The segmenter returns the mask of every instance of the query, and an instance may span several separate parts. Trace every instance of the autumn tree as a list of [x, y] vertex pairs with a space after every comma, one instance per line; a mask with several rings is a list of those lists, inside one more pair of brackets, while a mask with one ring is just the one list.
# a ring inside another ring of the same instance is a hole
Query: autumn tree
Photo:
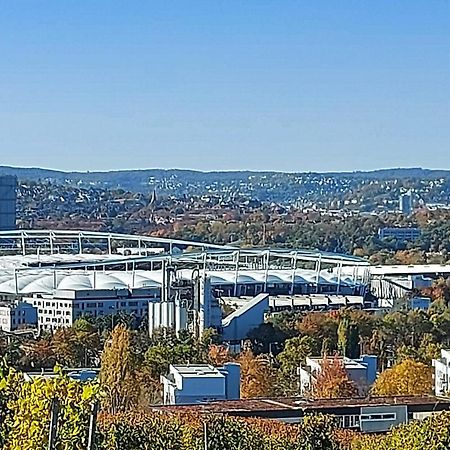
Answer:
[[47, 338], [42, 338], [29, 344], [24, 346], [25, 352], [26, 355], [32, 368], [38, 369], [45, 368], [52, 368], [55, 366], [56, 360], [55, 348], [51, 339], [46, 337]]
[[338, 318], [329, 313], [321, 313], [313, 312], [303, 316], [301, 320], [297, 325], [297, 330], [303, 335], [310, 336], [314, 341], [314, 354], [321, 354], [337, 350], [337, 340]]
[[270, 363], [266, 356], [262, 355], [255, 356], [250, 349], [242, 352], [238, 359], [241, 366], [241, 398], [266, 397], [275, 395], [276, 391], [275, 377], [274, 370], [270, 367]]
[[359, 337], [358, 326], [353, 322], [345, 315], [340, 319], [337, 331], [338, 341], [338, 349], [341, 355], [351, 358], [359, 358]]
[[116, 413], [120, 411], [125, 411], [135, 404], [139, 395], [139, 387], [137, 374], [136, 359], [132, 351], [131, 338], [131, 332], [123, 325], [119, 325], [112, 331], [110, 340], [105, 345], [101, 361], [100, 381], [102, 386], [106, 393], [104, 401], [104, 406], [109, 412]]
[[336, 356], [332, 357], [324, 356], [320, 365], [320, 369], [313, 379], [311, 390], [311, 396], [316, 399], [325, 398], [350, 398], [358, 395], [358, 388], [354, 381], [350, 379], [345, 369], [342, 359]]
[[284, 394], [291, 395], [298, 393], [298, 382], [297, 369], [305, 362], [305, 358], [311, 355], [314, 343], [311, 337], [307, 336], [298, 336], [287, 340], [283, 351], [277, 356], [277, 360], [280, 366], [279, 374], [280, 382]]
[[386, 396], [407, 395], [424, 395], [432, 393], [433, 384], [431, 367], [411, 359], [406, 359], [390, 368], [386, 370], [379, 375], [372, 389], [373, 394]]
[[208, 356], [208, 362], [214, 366], [223, 366], [224, 363], [231, 361], [231, 357], [228, 346], [214, 344], [209, 347]]

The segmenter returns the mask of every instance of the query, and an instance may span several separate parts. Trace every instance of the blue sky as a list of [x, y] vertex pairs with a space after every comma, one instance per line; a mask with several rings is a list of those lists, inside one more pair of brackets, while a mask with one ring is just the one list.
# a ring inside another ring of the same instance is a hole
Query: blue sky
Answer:
[[205, 170], [227, 170], [238, 169], [298, 171], [370, 170], [374, 168], [416, 166], [450, 169], [450, 1], [426, 0], [329, 1], [273, 0], [145, 0], [63, 0], [0, 0], [0, 164], [45, 167], [70, 170], [101, 170], [135, 168], [191, 168]]

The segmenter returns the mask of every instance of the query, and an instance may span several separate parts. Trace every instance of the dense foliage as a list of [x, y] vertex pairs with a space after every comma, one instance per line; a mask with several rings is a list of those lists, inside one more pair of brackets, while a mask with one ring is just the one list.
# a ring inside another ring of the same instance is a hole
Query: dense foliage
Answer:
[[384, 436], [366, 436], [354, 435], [350, 444], [346, 448], [350, 450], [402, 450], [406, 449], [411, 450], [445, 450], [450, 448], [450, 412], [443, 412], [428, 418], [421, 421], [415, 421], [396, 427]]
[[326, 450], [338, 449], [338, 445], [333, 435], [333, 420], [324, 416], [310, 416], [300, 425], [286, 425], [278, 422], [259, 419], [243, 419], [227, 417], [213, 416], [203, 417], [190, 414], [126, 414], [102, 417], [99, 424], [101, 450], [140, 450], [146, 448], [154, 450], [204, 450], [205, 424], [206, 428], [207, 441], [209, 450]]
[[3, 450], [47, 450], [49, 436], [50, 416], [52, 402], [57, 402], [59, 409], [56, 448], [64, 450], [85, 450], [87, 441], [88, 431], [87, 425], [92, 403], [97, 400], [99, 393], [99, 386], [95, 383], [80, 383], [62, 375], [50, 379], [39, 377], [31, 382], [25, 381], [23, 374], [9, 369], [7, 374], [0, 379], [0, 397], [3, 401], [0, 428], [0, 436]]

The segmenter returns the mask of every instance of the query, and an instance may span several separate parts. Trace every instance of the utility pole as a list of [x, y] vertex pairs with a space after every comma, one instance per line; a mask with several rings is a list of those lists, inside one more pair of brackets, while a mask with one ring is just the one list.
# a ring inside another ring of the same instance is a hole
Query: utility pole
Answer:
[[206, 419], [204, 422], [204, 450], [209, 450], [208, 437], [208, 425]]
[[58, 425], [59, 405], [58, 400], [54, 398], [51, 404], [51, 413], [50, 424], [48, 444], [48, 450], [56, 450], [57, 427]]
[[96, 425], [98, 409], [99, 406], [97, 401], [91, 405], [91, 410], [89, 422], [89, 429], [87, 446], [87, 450], [94, 450], [95, 448], [95, 437]]

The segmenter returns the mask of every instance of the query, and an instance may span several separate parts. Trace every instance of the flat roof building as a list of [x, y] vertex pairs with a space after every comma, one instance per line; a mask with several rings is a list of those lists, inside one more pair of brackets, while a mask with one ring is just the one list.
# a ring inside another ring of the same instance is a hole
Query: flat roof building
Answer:
[[416, 227], [384, 227], [379, 229], [378, 235], [381, 240], [388, 238], [393, 238], [400, 241], [414, 241], [418, 239], [422, 234], [420, 229]]
[[170, 365], [168, 374], [160, 377], [163, 385], [164, 393], [163, 402], [167, 405], [171, 405], [194, 404], [217, 400], [236, 400], [240, 398], [240, 365], [236, 363], [226, 363], [223, 367], [217, 368], [206, 364], [194, 365]]
[[[353, 359], [346, 357], [339, 357], [350, 379], [353, 380], [361, 392], [364, 392], [368, 387], [374, 383], [377, 373], [377, 357], [374, 355], [363, 355], [359, 358]], [[322, 367], [323, 358], [320, 357], [316, 358], [307, 357], [304, 365], [298, 368], [300, 395], [305, 395], [309, 393], [313, 386], [314, 381], [316, 377], [320, 372]]]
[[422, 420], [434, 414], [450, 409], [450, 398], [446, 397], [424, 396], [397, 396], [395, 397], [368, 397], [337, 399], [328, 399], [312, 400], [299, 397], [245, 399], [234, 401], [217, 401], [201, 404], [186, 406], [156, 406], [152, 408], [156, 411], [190, 411], [202, 414], [224, 414], [228, 416], [258, 418], [281, 421], [287, 423], [301, 423], [306, 415], [324, 414], [334, 416], [337, 420], [337, 427], [368, 433], [387, 433], [391, 427], [414, 420]]

